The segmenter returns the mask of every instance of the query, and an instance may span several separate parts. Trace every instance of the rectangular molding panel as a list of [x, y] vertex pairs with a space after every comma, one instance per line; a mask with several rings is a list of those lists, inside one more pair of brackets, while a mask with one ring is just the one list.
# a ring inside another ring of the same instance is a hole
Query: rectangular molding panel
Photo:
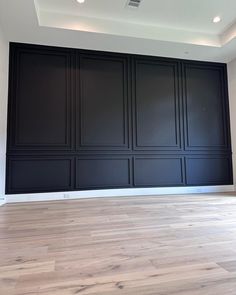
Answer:
[[201, 62], [123, 54], [23, 44], [11, 43], [10, 50], [9, 102], [8, 119], [7, 166], [6, 194], [15, 194], [123, 188], [203, 186], [232, 185], [232, 159], [230, 135], [226, 65], [217, 63]]

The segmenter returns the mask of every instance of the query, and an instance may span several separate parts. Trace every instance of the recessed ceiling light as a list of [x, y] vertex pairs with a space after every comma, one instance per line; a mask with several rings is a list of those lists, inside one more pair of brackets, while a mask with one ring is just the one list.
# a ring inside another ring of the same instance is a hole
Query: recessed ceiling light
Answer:
[[77, 2], [81, 4], [85, 2], [85, 0], [76, 0]]
[[213, 18], [213, 23], [219, 23], [221, 21], [221, 17], [219, 16], [217, 16]]

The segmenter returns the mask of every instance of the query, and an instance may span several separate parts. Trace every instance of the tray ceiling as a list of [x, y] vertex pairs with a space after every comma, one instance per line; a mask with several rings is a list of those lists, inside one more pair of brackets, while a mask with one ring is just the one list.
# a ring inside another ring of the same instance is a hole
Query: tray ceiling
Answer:
[[[0, 20], [10, 41], [43, 44], [110, 51], [114, 51], [192, 59], [197, 59], [213, 61], [229, 61], [236, 57], [236, 0], [231, 0], [156, 0], [142, 0], [140, 6], [136, 9], [127, 7], [127, 0], [87, 0], [81, 5], [75, 0], [23, 0], [19, 1], [13, 0], [1, 0], [0, 5]], [[215, 16], [221, 16], [221, 21], [215, 25], [212, 21]]]

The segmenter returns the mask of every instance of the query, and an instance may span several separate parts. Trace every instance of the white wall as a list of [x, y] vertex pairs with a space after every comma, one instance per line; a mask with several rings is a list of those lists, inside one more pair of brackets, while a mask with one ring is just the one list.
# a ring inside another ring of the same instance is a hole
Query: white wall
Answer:
[[232, 150], [233, 152], [233, 160], [234, 180], [234, 185], [236, 185], [236, 59], [228, 63], [228, 72], [229, 92], [229, 99], [230, 109], [231, 129]]
[[9, 47], [8, 43], [2, 31], [1, 26], [0, 27], [0, 204], [4, 203], [5, 201], [5, 173], [6, 151], [6, 135], [7, 115], [7, 106], [8, 84], [8, 63]]

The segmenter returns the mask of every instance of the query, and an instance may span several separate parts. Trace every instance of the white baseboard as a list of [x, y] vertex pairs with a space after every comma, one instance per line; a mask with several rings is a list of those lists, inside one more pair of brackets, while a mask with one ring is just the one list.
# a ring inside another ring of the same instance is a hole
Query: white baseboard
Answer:
[[6, 203], [6, 199], [5, 196], [0, 196], [0, 206], [4, 205]]
[[185, 187], [169, 187], [147, 188], [141, 188], [119, 189], [96, 190], [68, 192], [48, 193], [28, 194], [6, 195], [6, 203], [21, 202], [44, 201], [53, 201], [69, 199], [99, 198], [104, 197], [117, 197], [149, 195], [158, 195], [185, 194], [210, 193], [227, 192], [231, 192], [235, 190], [234, 185], [228, 185], [224, 186], [207, 186]]

